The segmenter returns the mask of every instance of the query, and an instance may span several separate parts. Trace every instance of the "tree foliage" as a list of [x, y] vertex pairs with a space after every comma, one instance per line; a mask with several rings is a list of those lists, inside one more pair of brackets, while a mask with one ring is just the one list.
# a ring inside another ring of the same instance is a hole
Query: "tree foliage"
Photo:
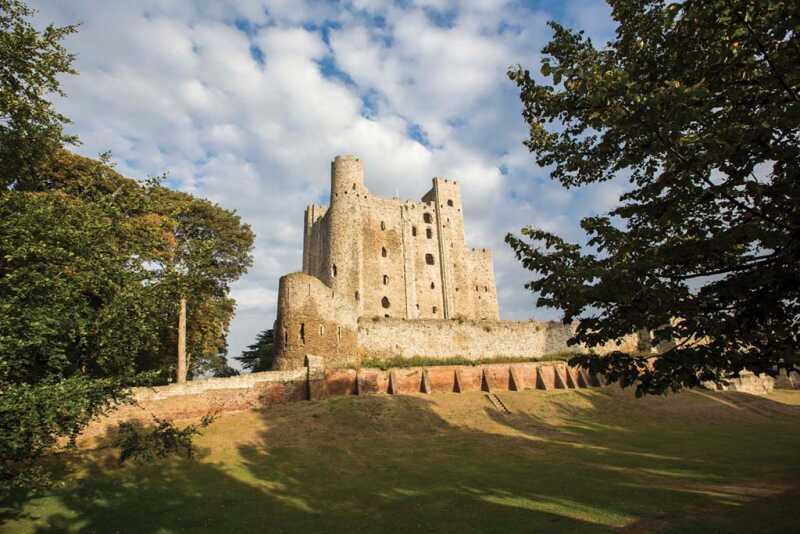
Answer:
[[582, 319], [573, 341], [594, 345], [645, 329], [654, 331], [656, 342], [674, 338], [678, 343], [649, 370], [641, 359], [618, 353], [609, 358], [581, 357], [580, 362], [624, 384], [637, 382], [637, 393], [654, 393], [736, 376], [743, 369], [774, 374], [782, 369], [797, 369], [800, 340], [800, 81], [800, 4], [792, 1], [709, 0], [669, 3], [659, 0], [612, 0], [613, 16], [618, 23], [616, 39], [599, 49], [581, 33], [551, 22], [554, 36], [544, 49], [540, 73], [551, 81], [540, 84], [524, 67], [511, 68], [509, 77], [518, 84], [530, 135], [525, 144], [564, 187], [577, 187], [627, 175], [631, 186], [614, 211], [580, 221], [589, 238], [584, 247], [532, 226], [506, 238], [525, 267], [539, 275], [525, 287], [539, 293], [538, 304], [564, 310], [564, 320]]
[[38, 458], [62, 440], [74, 438], [89, 421], [131, 398], [127, 388], [132, 385], [167, 381], [175, 367], [174, 339], [179, 297], [188, 295], [193, 304], [189, 334], [196, 372], [225, 372], [226, 333], [235, 308], [228, 287], [250, 266], [253, 233], [235, 213], [203, 199], [168, 190], [156, 178], [142, 183], [115, 172], [106, 155], [97, 161], [66, 152], [63, 144], [76, 141], [61, 130], [68, 120], [56, 112], [47, 97], [61, 93], [57, 75], [72, 73], [72, 57], [63, 47], [60, 40], [77, 29], [73, 26], [37, 31], [28, 20], [35, 13], [18, 0], [0, 0], [0, 493], [16, 485], [46, 481], [42, 471], [36, 468]]
[[33, 16], [34, 11], [18, 0], [0, 0], [0, 187], [22, 186], [39, 174], [39, 170], [63, 144], [78, 142], [75, 137], [64, 134], [62, 126], [70, 121], [56, 111], [47, 97], [53, 94], [62, 95], [58, 76], [64, 74], [75, 74], [72, 64], [74, 57], [61, 44], [62, 39], [78, 29], [74, 25], [59, 27], [49, 25], [42, 31], [37, 31], [28, 19]]
[[254, 344], [250, 345], [240, 356], [235, 359], [242, 363], [243, 368], [252, 372], [266, 371], [272, 369], [274, 357], [274, 332], [271, 328], [258, 333]]

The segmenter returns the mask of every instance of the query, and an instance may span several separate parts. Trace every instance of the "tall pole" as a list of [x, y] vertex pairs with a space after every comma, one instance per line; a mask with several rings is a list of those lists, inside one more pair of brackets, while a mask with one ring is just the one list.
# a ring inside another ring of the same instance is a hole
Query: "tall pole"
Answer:
[[180, 303], [180, 308], [178, 326], [178, 352], [177, 381], [179, 383], [185, 383], [187, 379], [186, 343], [186, 298], [181, 296]]

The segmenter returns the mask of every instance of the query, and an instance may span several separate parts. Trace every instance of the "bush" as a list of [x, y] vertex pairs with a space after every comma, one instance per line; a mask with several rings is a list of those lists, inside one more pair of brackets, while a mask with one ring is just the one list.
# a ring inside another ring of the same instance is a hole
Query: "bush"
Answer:
[[216, 414], [207, 414], [201, 420], [200, 425], [189, 425], [181, 429], [177, 428], [173, 422], [153, 416], [155, 426], [151, 428], [145, 428], [140, 422], [128, 421], [119, 424], [117, 437], [113, 445], [120, 448], [119, 461], [120, 466], [130, 459], [137, 463], [146, 463], [165, 458], [172, 455], [182, 456], [191, 460], [194, 456], [193, 438], [201, 434], [200, 429], [209, 426], [216, 418]]

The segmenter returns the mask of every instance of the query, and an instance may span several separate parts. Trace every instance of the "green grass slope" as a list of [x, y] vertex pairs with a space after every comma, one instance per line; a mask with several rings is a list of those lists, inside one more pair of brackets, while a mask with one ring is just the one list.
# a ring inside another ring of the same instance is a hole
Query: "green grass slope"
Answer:
[[499, 393], [511, 414], [497, 412], [482, 393], [334, 398], [223, 416], [198, 440], [201, 456], [195, 462], [178, 460], [153, 465], [116, 467], [113, 449], [87, 451], [62, 459], [63, 484], [41, 496], [20, 495], [0, 508], [1, 531], [10, 533], [113, 532], [158, 533], [181, 532], [481, 532], [789, 532], [797, 528], [796, 506], [800, 492], [800, 392], [778, 391], [767, 399], [735, 393], [688, 392], [664, 398], [635, 399], [631, 393], [612, 387], [598, 390]]

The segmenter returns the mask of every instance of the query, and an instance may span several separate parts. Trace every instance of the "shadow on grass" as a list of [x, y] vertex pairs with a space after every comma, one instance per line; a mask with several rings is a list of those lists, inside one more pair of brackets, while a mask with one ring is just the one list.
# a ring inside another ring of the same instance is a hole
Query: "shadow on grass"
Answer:
[[[719, 396], [734, 407], [698, 396], [673, 399], [687, 406], [636, 402], [607, 391], [576, 393], [549, 398], [560, 420], [518, 410], [506, 415], [481, 405], [494, 429], [478, 429], [449, 422], [437, 413], [436, 401], [417, 396], [342, 398], [267, 409], [259, 414], [264, 427], [253, 442], [240, 446], [226, 461], [171, 461], [149, 466], [112, 468], [100, 457], [84, 462], [88, 475], [47, 497], [22, 524], [34, 532], [436, 532], [582, 532], [651, 531], [675, 529], [743, 530], [758, 525], [760, 530], [780, 530], [790, 525], [798, 491], [794, 483], [800, 470], [796, 449], [798, 416], [769, 400]], [[763, 415], [737, 416], [737, 407], [753, 404], [767, 413], [784, 413], [788, 420], [777, 422]], [[770, 517], [769, 523], [756, 523], [755, 509]], [[764, 431], [771, 433], [766, 452]]]

